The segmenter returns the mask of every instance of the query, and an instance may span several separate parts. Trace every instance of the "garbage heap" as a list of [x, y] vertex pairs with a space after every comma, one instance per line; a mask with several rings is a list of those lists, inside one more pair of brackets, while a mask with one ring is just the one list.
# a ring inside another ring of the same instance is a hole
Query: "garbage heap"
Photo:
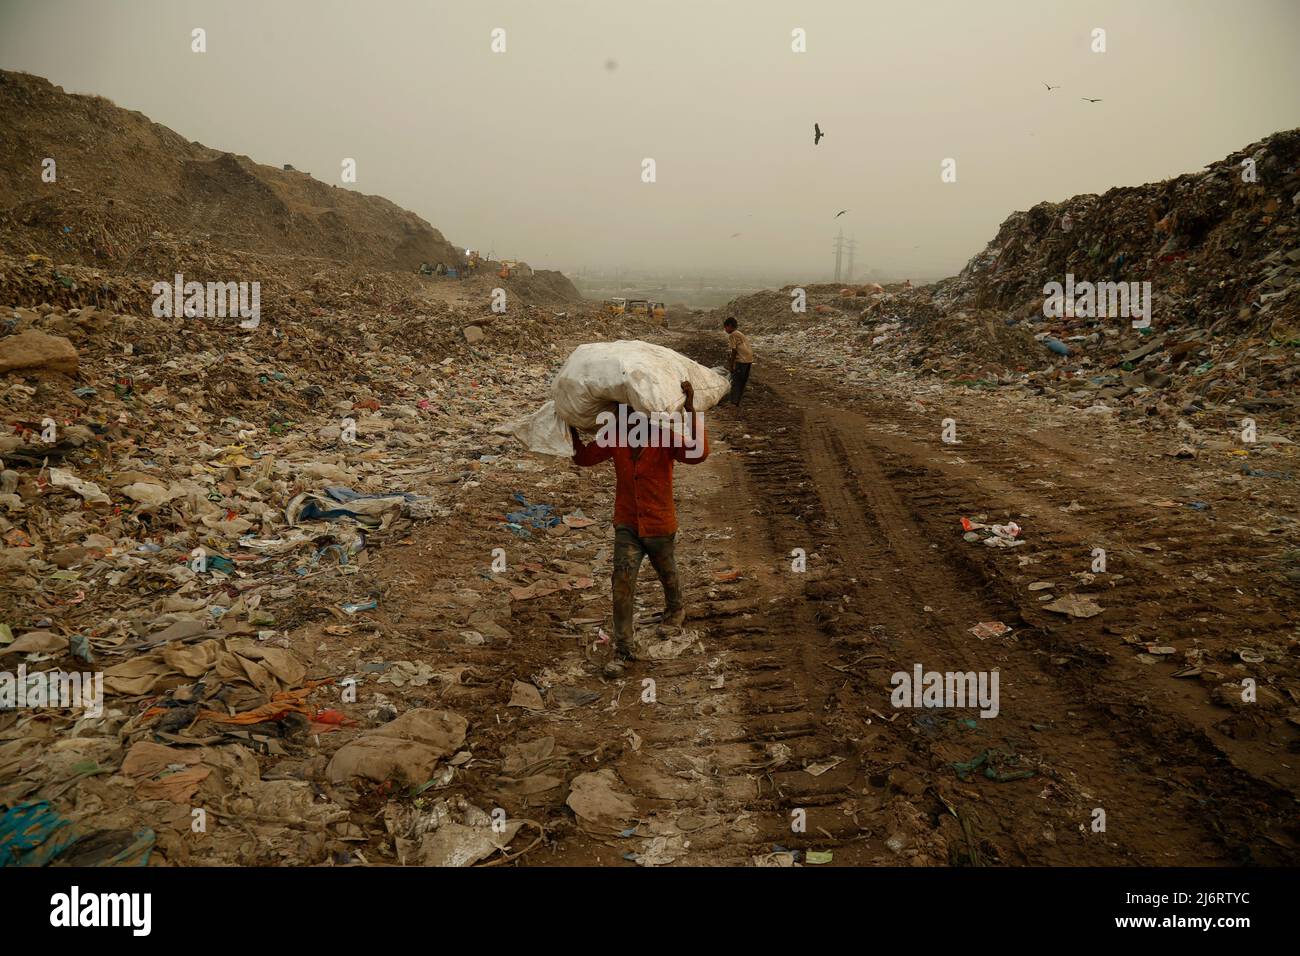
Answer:
[[[512, 442], [490, 430], [541, 398], [546, 376], [577, 339], [626, 334], [626, 319], [510, 301], [506, 313], [456, 306], [420, 295], [419, 277], [334, 275], [295, 288], [287, 277], [253, 329], [235, 319], [156, 317], [143, 280], [31, 257], [0, 259], [0, 417], [0, 672], [100, 674], [103, 709], [61, 706], [47, 697], [13, 700], [13, 685], [0, 682], [0, 864], [12, 850], [25, 862], [140, 863], [155, 849], [173, 863], [189, 859], [190, 805], [272, 827], [259, 841], [231, 826], [195, 860], [320, 859], [320, 850], [298, 846], [294, 833], [309, 825], [347, 838], [347, 810], [320, 797], [308, 779], [264, 777], [257, 759], [279, 760], [287, 722], [312, 735], [339, 729], [339, 675], [320, 668], [301, 647], [303, 633], [343, 633], [386, 600], [375, 555], [423, 522], [438, 520], [474, 501], [479, 480]], [[455, 735], [432, 718], [411, 733]], [[23, 850], [8, 839], [31, 831], [43, 834]]]
[[[1008, 217], [993, 240], [955, 277], [918, 288], [891, 286], [878, 291], [811, 286], [808, 311], [791, 325], [790, 290], [740, 298], [725, 308], [755, 328], [779, 328], [766, 344], [852, 378], [884, 374], [929, 375], [974, 387], [1019, 389], [1079, 408], [1104, 408], [1118, 416], [1169, 420], [1202, 416], [1267, 415], [1273, 422], [1295, 422], [1300, 349], [1300, 130], [1289, 130], [1255, 143], [1196, 173], [1157, 183], [1039, 205]], [[1101, 283], [1127, 284], [1133, 312], [1149, 291], [1150, 316], [1110, 314], [1124, 308], [1114, 289], [1102, 299]], [[1099, 291], [1092, 304], [1082, 297], [1085, 282]]]

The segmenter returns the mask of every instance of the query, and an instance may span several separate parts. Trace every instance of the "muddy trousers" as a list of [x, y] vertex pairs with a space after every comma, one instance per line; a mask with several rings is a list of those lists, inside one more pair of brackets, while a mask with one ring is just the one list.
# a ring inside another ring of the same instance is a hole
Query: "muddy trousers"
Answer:
[[731, 378], [730, 401], [735, 405], [739, 405], [751, 371], [752, 363], [736, 363]]
[[643, 557], [648, 556], [664, 589], [667, 616], [683, 608], [682, 593], [674, 553], [675, 535], [652, 537], [640, 537], [629, 527], [616, 525], [613, 559], [612, 587], [615, 652], [630, 656], [633, 647], [634, 625], [634, 604], [637, 580]]

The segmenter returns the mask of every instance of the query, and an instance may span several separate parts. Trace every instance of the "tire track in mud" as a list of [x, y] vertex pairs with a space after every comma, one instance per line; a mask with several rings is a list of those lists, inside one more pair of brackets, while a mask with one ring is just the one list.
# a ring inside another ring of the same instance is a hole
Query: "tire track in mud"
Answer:
[[[1148, 707], [1144, 689], [1116, 681], [1112, 689], [1097, 679], [1108, 663], [1103, 653], [1083, 657], [1060, 628], [989, 572], [993, 559], [973, 560], [970, 549], [948, 549], [956, 514], [971, 513], [968, 507], [953, 507], [953, 499], [972, 496], [953, 476], [903, 462], [861, 415], [821, 406], [807, 433], [807, 455], [838, 551], [845, 594], [873, 610], [891, 653], [890, 667], [873, 671], [863, 693], [869, 700], [893, 667], [907, 671], [917, 661], [940, 670], [1000, 668], [1004, 712], [993, 721], [1003, 745], [1026, 748], [1050, 780], [1040, 803], [1070, 792], [1056, 819], [1019, 797], [1028, 788], [1012, 783], [984, 788], [983, 799], [995, 811], [1002, 838], [989, 838], [993, 855], [1004, 862], [1187, 863], [1282, 862], [1296, 858], [1287, 823], [1291, 794], [1236, 769], [1194, 726]], [[977, 621], [997, 618], [1016, 626], [1019, 642], [979, 641], [964, 630]], [[1090, 804], [1107, 810], [1107, 833], [1078, 838], [1078, 824], [1090, 822]], [[954, 762], [949, 741], [926, 741], [930, 765]], [[800, 393], [778, 375], [770, 377], [780, 383], [774, 398]], [[878, 568], [852, 583], [851, 569]], [[940, 526], [923, 515], [954, 515]], [[936, 792], [947, 810], [952, 793]], [[1073, 840], [1063, 834], [1073, 823]]]
[[[656, 683], [657, 703], [638, 714], [631, 727], [641, 739], [641, 748], [615, 762], [616, 772], [640, 805], [675, 821], [690, 817], [720, 822], [691, 831], [689, 851], [676, 862], [703, 865], [746, 865], [776, 848], [835, 850], [863, 836], [852, 815], [838, 808], [861, 780], [854, 752], [824, 721], [825, 688], [815, 672], [817, 630], [794, 573], [786, 571], [788, 541], [807, 541], [806, 514], [782, 510], [770, 490], [807, 484], [796, 445], [784, 451], [751, 459], [732, 456], [721, 468], [723, 493], [713, 497], [708, 515], [721, 505], [737, 523], [730, 559], [744, 573], [737, 598], [715, 601], [700, 584], [688, 588], [689, 626], [700, 631], [706, 654], [659, 664], [639, 663], [631, 674], [633, 687], [649, 675]], [[792, 830], [792, 812], [803, 811], [803, 833]]]

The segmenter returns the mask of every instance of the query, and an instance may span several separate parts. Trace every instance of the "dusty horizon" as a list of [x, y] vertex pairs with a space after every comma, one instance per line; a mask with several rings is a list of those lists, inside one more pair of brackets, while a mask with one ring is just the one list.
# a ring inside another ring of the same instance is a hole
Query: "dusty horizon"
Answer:
[[[1296, 4], [1258, 0], [1244, 11], [1209, 2], [1152, 2], [1141, 5], [997, 2], [972, 10], [947, 2], [902, 9], [886, 3], [803, 10], [772, 2], [748, 3], [745, 18], [671, 1], [646, 12], [629, 4], [504, 4], [490, 11], [394, 1], [366, 11], [363, 24], [345, 3], [252, 4], [16, 2], [0, 9], [0, 66], [40, 74], [71, 92], [102, 95], [208, 146], [339, 182], [341, 159], [356, 158], [358, 181], [340, 186], [383, 196], [423, 217], [452, 241], [569, 272], [616, 268], [688, 273], [751, 273], [816, 279], [830, 273], [835, 233], [857, 239], [856, 269], [931, 277], [953, 274], [990, 239], [1005, 216], [1041, 202], [1189, 173], [1300, 119], [1300, 63], [1290, 56], [1300, 23]], [[956, 182], [941, 182], [941, 162], [956, 159]], [[206, 30], [206, 53], [191, 51], [194, 28]], [[655, 160], [655, 183], [642, 182], [644, 159]], [[1106, 52], [1093, 52], [1095, 28], [1105, 29]], [[806, 52], [793, 52], [795, 29], [805, 30]], [[826, 136], [813, 145], [814, 122]]]

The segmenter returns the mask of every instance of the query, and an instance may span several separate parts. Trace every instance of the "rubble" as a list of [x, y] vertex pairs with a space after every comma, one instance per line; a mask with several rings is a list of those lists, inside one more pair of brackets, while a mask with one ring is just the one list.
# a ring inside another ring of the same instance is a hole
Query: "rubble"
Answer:
[[[444, 786], [470, 757], [456, 754], [469, 733], [466, 717], [420, 699], [425, 688], [471, 687], [475, 670], [462, 666], [452, 679], [418, 659], [362, 670], [355, 641], [391, 620], [374, 556], [403, 542], [417, 525], [480, 510], [484, 483], [542, 467], [490, 430], [541, 398], [547, 379], [579, 335], [617, 338], [628, 326], [601, 313], [514, 300], [505, 314], [491, 314], [489, 297], [468, 305], [403, 274], [341, 274], [305, 286], [291, 269], [273, 282], [256, 329], [223, 319], [154, 317], [145, 276], [0, 255], [0, 354], [24, 357], [0, 376], [0, 624], [0, 656], [9, 670], [103, 671], [103, 713], [75, 708], [0, 709], [0, 803], [43, 800], [78, 826], [71, 840], [45, 846], [52, 859], [97, 858], [100, 843], [140, 860], [135, 834], [148, 830], [153, 862], [265, 863], [366, 857], [358, 844], [377, 837], [349, 822], [352, 803], [378, 788]], [[448, 592], [449, 632], [461, 647], [511, 640], [496, 609], [515, 590], [553, 579], [521, 567], [489, 602], [476, 591]], [[510, 840], [461, 820], [468, 833], [450, 831], [410, 855], [410, 862], [479, 860]], [[592, 588], [590, 561], [553, 577], [564, 590]], [[577, 537], [590, 522], [573, 503], [553, 523]], [[194, 842], [190, 807], [204, 808], [212, 818], [211, 833]], [[391, 695], [367, 692], [364, 705], [348, 702], [348, 686], [363, 680]], [[503, 492], [497, 514], [517, 508]], [[297, 835], [305, 825], [316, 832], [306, 846]], [[461, 329], [481, 332], [471, 346]]]
[[78, 356], [69, 339], [28, 329], [20, 333], [0, 340], [0, 374], [22, 369], [45, 369], [75, 375], [78, 363]]
[[[1300, 242], [1294, 197], [1300, 189], [1300, 129], [1274, 135], [1209, 166], [1205, 172], [1040, 206], [1008, 217], [995, 239], [956, 276], [924, 287], [894, 283], [845, 298], [839, 286], [806, 285], [807, 312], [792, 312], [792, 287], [738, 298], [705, 321], [714, 330], [724, 314], [737, 316], [763, 359], [796, 367], [801, 376], [886, 400], [942, 417], [977, 406], [1041, 422], [1051, 432], [1108, 430], [1116, 441], [1144, 443], [1170, 459], [1186, 462], [1197, 500], [1177, 506], [1202, 509], [1211, 487], [1252, 498], [1295, 482], [1300, 425]], [[1057, 309], [1050, 283], [1077, 287], [1083, 282], [1151, 283], [1150, 326], [1140, 316]], [[1005, 456], [1014, 464], [1018, 442], [1038, 439], [1007, 434]], [[981, 531], [990, 547], [1014, 547], [1017, 542]], [[1242, 180], [1247, 158], [1255, 161], [1256, 181]]]
[[[1185, 443], [1204, 448], [1212, 432], [1246, 416], [1294, 426], [1297, 419], [1296, 385], [1300, 380], [1300, 232], [1294, 195], [1300, 194], [1300, 130], [1290, 130], [1253, 144], [1198, 172], [1158, 183], [1039, 205], [1008, 217], [995, 237], [957, 276], [922, 288], [899, 283], [845, 298], [837, 285], [807, 285], [808, 312], [792, 313], [790, 288], [742, 297], [720, 310], [759, 333], [759, 345], [850, 383], [882, 384], [927, 377], [958, 387], [1028, 397], [1165, 429], [1191, 425]], [[1149, 328], [1127, 316], [1062, 315], [1053, 319], [1045, 285], [1076, 282], [1150, 283], [1153, 302]], [[1254, 161], [1255, 179], [1243, 178], [1245, 160]]]

